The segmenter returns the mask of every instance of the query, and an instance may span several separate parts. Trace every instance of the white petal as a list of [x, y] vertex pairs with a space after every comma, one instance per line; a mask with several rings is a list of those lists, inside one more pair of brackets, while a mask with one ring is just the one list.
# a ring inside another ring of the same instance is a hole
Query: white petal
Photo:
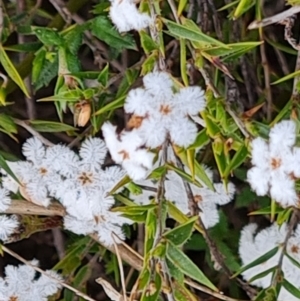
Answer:
[[296, 138], [296, 125], [294, 121], [290, 120], [285, 120], [276, 124], [271, 130], [269, 135], [270, 141], [270, 147], [273, 148], [282, 148], [286, 147], [287, 148], [293, 146], [295, 142]]
[[258, 167], [252, 167], [247, 173], [247, 180], [249, 183], [251, 187], [256, 193], [259, 196], [263, 196], [267, 194], [269, 189], [270, 173], [270, 171], [266, 169], [266, 170], [261, 169]]
[[0, 188], [0, 212], [5, 212], [6, 210], [9, 206], [11, 202], [11, 199], [9, 195], [9, 191], [3, 188]]
[[174, 203], [177, 207], [179, 209], [185, 214], [189, 213], [188, 200], [186, 192], [182, 178], [177, 174], [173, 171], [169, 171], [166, 177], [165, 186], [165, 198], [170, 201]]
[[268, 166], [268, 163], [270, 159], [269, 148], [267, 143], [260, 137], [258, 137], [253, 140], [251, 144], [252, 150], [251, 149], [252, 160], [252, 164], [260, 167], [261, 168], [265, 168], [263, 167]]
[[156, 71], [158, 72], [151, 72], [144, 76], [143, 81], [146, 90], [153, 95], [157, 97], [158, 97], [162, 96], [160, 95], [167, 96], [173, 95], [172, 88], [173, 84], [172, 80], [170, 76], [167, 72], [160, 72]]
[[195, 124], [193, 122], [186, 118], [181, 118], [179, 119], [174, 119], [174, 120], [170, 127], [170, 134], [172, 142], [173, 142], [177, 145], [181, 146], [186, 147], [193, 143], [195, 141], [197, 134], [197, 128]]
[[8, 216], [4, 215], [1, 215], [0, 218], [0, 239], [4, 241], [5, 241], [10, 237], [8, 236], [12, 235], [19, 226], [19, 222], [17, 216], [15, 215]]
[[136, 88], [138, 89], [134, 89], [129, 92], [126, 98], [126, 101], [124, 105], [124, 108], [127, 113], [133, 113], [139, 116], [145, 116], [149, 109], [149, 107], [148, 103], [153, 101], [152, 97], [150, 96], [148, 92], [141, 88]]
[[97, 165], [102, 165], [106, 156], [107, 152], [107, 149], [105, 144], [103, 140], [99, 138], [87, 138], [82, 144], [80, 150], [80, 157], [82, 158], [82, 162], [87, 163], [94, 165], [99, 164]]
[[228, 203], [233, 199], [235, 192], [235, 188], [234, 184], [230, 183], [229, 182], [227, 186], [225, 189], [224, 184], [220, 183], [214, 185], [216, 191], [215, 194], [214, 202], [219, 205], [224, 205]]
[[200, 87], [196, 86], [193, 86], [189, 87], [181, 88], [179, 92], [176, 94], [174, 100], [180, 110], [182, 114], [195, 115], [196, 115], [205, 108], [206, 105], [205, 100], [205, 92]]
[[219, 215], [218, 210], [216, 206], [213, 202], [205, 201], [201, 201], [197, 203], [199, 204], [198, 205], [201, 210], [201, 211], [199, 214], [203, 223], [205, 227], [206, 228], [210, 228], [216, 225], [219, 221]]
[[45, 155], [45, 148], [43, 144], [38, 138], [34, 137], [27, 139], [27, 141], [23, 144], [22, 151], [27, 160], [32, 162], [34, 163], [38, 163], [42, 161]]
[[273, 173], [272, 176], [270, 192], [271, 197], [278, 202], [284, 207], [291, 206], [295, 206], [298, 200], [298, 198], [295, 189], [295, 185], [294, 181], [285, 174], [279, 173]]

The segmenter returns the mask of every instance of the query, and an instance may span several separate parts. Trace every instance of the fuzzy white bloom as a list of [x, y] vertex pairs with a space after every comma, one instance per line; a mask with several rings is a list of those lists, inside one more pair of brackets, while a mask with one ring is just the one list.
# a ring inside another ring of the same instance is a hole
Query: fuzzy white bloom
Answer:
[[293, 176], [300, 175], [300, 162], [299, 158], [295, 160], [295, 156], [300, 155], [299, 148], [293, 147], [296, 137], [296, 126], [294, 121], [282, 121], [273, 127], [270, 132], [268, 143], [261, 138], [257, 138], [252, 141], [252, 163], [254, 166], [248, 171], [247, 178], [253, 190], [260, 196], [265, 195], [269, 192], [271, 197], [285, 207], [296, 205], [298, 198], [295, 190], [295, 186]]
[[[216, 225], [219, 221], [218, 205], [224, 205], [230, 202], [233, 198], [235, 192], [235, 188], [233, 184], [229, 183], [226, 190], [223, 184], [219, 183], [214, 184], [215, 192], [206, 187], [199, 187], [193, 184], [190, 184], [194, 197], [200, 210], [201, 208], [200, 216], [206, 228], [210, 228]], [[165, 198], [175, 204], [184, 214], [188, 214], [190, 212], [188, 203], [188, 199], [182, 178], [174, 171], [168, 171], [165, 183]], [[131, 194], [131, 197], [136, 203], [145, 205], [150, 203], [151, 198], [155, 197], [155, 192], [143, 190], [143, 193], [138, 195]], [[154, 188], [158, 187], [150, 180], [142, 181], [136, 182], [137, 184]], [[212, 177], [211, 171], [207, 168], [207, 173], [208, 177]]]
[[135, 30], [139, 31], [149, 26], [153, 25], [154, 22], [148, 14], [139, 12], [137, 8], [134, 0], [110, 0], [111, 2], [110, 13], [110, 17], [112, 21], [120, 32], [126, 32], [131, 30]]
[[69, 230], [75, 233], [80, 234], [91, 234], [96, 233], [100, 241], [106, 246], [110, 246], [114, 244], [114, 241], [119, 244], [120, 240], [115, 237], [115, 241], [113, 234], [117, 235], [121, 240], [125, 240], [125, 236], [121, 227], [125, 224], [132, 224], [132, 221], [126, 218], [121, 216], [120, 213], [116, 212], [107, 211], [103, 210], [102, 214], [95, 215], [90, 219], [83, 219], [78, 216], [77, 218], [67, 215], [64, 219], [64, 227]]
[[172, 142], [180, 146], [186, 147], [195, 141], [197, 133], [197, 127], [194, 122], [189, 117], [195, 115], [205, 108], [204, 91], [199, 87], [189, 87], [183, 88], [175, 94], [172, 80], [169, 74], [165, 72], [153, 72], [148, 74], [143, 78], [144, 88], [135, 89], [130, 91], [126, 99], [124, 107], [127, 113], [133, 114], [131, 118], [132, 124], [147, 147], [155, 148], [162, 145], [169, 135]]
[[[49, 297], [57, 292], [61, 288], [60, 284], [56, 281], [51, 278], [54, 278], [61, 282], [61, 277], [53, 271], [45, 271], [51, 277], [47, 277], [47, 275], [42, 275], [37, 279], [35, 270], [31, 267], [26, 265], [19, 265], [18, 267], [10, 265], [5, 267], [5, 278], [0, 278], [0, 300], [10, 301], [11, 300], [27, 301], [31, 300], [42, 301], [46, 301]], [[30, 264], [36, 265], [39, 263], [34, 259]]]
[[[257, 224], [250, 224], [245, 226], [241, 233], [239, 252], [243, 265], [247, 265], [258, 258], [262, 256], [276, 247], [280, 248], [275, 255], [262, 263], [244, 271], [242, 275], [247, 280], [249, 280], [256, 275], [278, 265], [280, 254], [282, 250], [282, 244], [284, 243], [288, 228], [286, 224], [283, 224], [280, 228], [276, 223], [267, 228], [257, 233]], [[300, 273], [300, 269], [293, 264], [288, 257], [284, 256], [282, 263], [282, 269], [285, 278], [296, 287], [300, 289], [299, 281]], [[300, 229], [299, 225], [290, 238], [289, 238], [286, 251], [295, 261], [299, 262], [300, 258]], [[266, 288], [270, 286], [272, 279], [272, 273], [256, 280], [250, 283], [263, 288]], [[289, 300], [293, 301], [299, 300], [283, 288], [281, 288], [277, 301], [284, 301]]]
[[124, 131], [117, 136], [116, 127], [111, 124], [107, 122], [102, 126], [103, 137], [104, 136], [106, 144], [110, 152], [112, 158], [116, 163], [121, 164], [123, 168], [127, 171], [128, 175], [134, 180], [139, 180], [144, 179], [147, 175], [148, 171], [152, 168], [154, 155], [143, 148], [143, 141], [136, 131], [126, 132]]
[[17, 230], [19, 226], [19, 222], [17, 216], [15, 215], [0, 215], [0, 240], [4, 241], [8, 240], [11, 235]]
[[5, 212], [6, 210], [9, 206], [11, 202], [11, 199], [9, 195], [9, 191], [8, 190], [4, 188], [0, 188], [0, 212]]

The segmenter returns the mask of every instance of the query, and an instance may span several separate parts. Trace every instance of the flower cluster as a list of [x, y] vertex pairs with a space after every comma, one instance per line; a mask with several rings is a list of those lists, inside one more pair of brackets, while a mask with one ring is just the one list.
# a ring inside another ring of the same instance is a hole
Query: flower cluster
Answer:
[[[7, 241], [12, 234], [16, 232], [19, 227], [19, 223], [18, 219], [16, 215], [0, 215], [0, 240], [5, 241]], [[9, 191], [8, 190], [4, 188], [0, 188], [0, 212], [5, 212], [11, 203], [11, 199], [9, 195]]]
[[[205, 227], [208, 228], [212, 227], [218, 223], [219, 221], [218, 205], [224, 205], [230, 202], [233, 198], [235, 191], [235, 186], [231, 183], [229, 183], [226, 189], [222, 183], [215, 183], [214, 186], [215, 191], [208, 188], [199, 179], [195, 179], [203, 186], [201, 187], [194, 184], [190, 184], [194, 198], [200, 210], [199, 214]], [[182, 178], [176, 172], [169, 170], [166, 175], [165, 188], [165, 198], [169, 201], [175, 204], [177, 208], [181, 210], [185, 214], [190, 214], [189, 206], [189, 202]], [[143, 189], [142, 194], [131, 194], [131, 198], [137, 203], [144, 205], [149, 204], [153, 198], [154, 200], [157, 195], [153, 191], [157, 189], [157, 184], [148, 179], [143, 181], [138, 181], [135, 183], [149, 189]], [[213, 175], [210, 169], [204, 168], [209, 179], [213, 182]], [[168, 153], [169, 161], [174, 161], [174, 156], [169, 150]]]
[[[280, 228], [277, 224], [275, 224], [259, 232], [255, 235], [257, 228], [257, 224], [248, 224], [242, 231], [240, 241], [239, 252], [244, 266], [248, 264], [270, 251], [276, 247], [278, 247], [277, 253], [266, 261], [251, 268], [250, 268], [243, 272], [243, 277], [247, 280], [249, 280], [256, 275], [278, 265], [279, 259], [288, 229], [287, 225], [283, 224]], [[300, 270], [285, 254], [282, 263], [282, 270], [284, 274], [284, 278], [288, 280], [292, 284], [299, 289]], [[299, 225], [288, 241], [286, 250], [287, 254], [298, 262], [300, 261], [300, 228]], [[252, 284], [263, 288], [267, 288], [270, 286], [272, 279], [272, 272], [261, 278], [254, 280]], [[282, 286], [277, 301], [297, 301], [298, 299], [284, 288]]]
[[260, 196], [266, 195], [269, 192], [272, 198], [284, 207], [289, 206], [295, 206], [299, 200], [295, 190], [295, 178], [300, 178], [300, 148], [294, 146], [296, 138], [296, 125], [294, 121], [282, 121], [274, 126], [270, 132], [269, 139], [269, 143], [259, 137], [252, 141], [252, 163], [254, 166], [248, 171], [247, 178], [253, 190]]
[[144, 88], [139, 88], [131, 90], [126, 99], [124, 107], [126, 113], [130, 114], [131, 117], [126, 126], [132, 131], [123, 131], [118, 135], [113, 126], [108, 123], [104, 124], [102, 129], [105, 140], [113, 159], [118, 163], [122, 165], [129, 175], [134, 180], [139, 180], [145, 178], [149, 170], [152, 166], [153, 154], [146, 151], [143, 147], [156, 148], [160, 146], [169, 138], [171, 142], [179, 146], [186, 147], [195, 141], [197, 133], [197, 127], [190, 117], [198, 115], [200, 111], [205, 108], [204, 91], [199, 87], [195, 86], [182, 88], [176, 92], [171, 76], [165, 72], [153, 72], [148, 74], [143, 78]]
[[[23, 265], [15, 266], [9, 265], [5, 267], [5, 278], [0, 278], [0, 301], [9, 301], [13, 300], [24, 301], [44, 301], [48, 300], [48, 297], [56, 293], [61, 287], [59, 283], [61, 281], [61, 277], [58, 274], [51, 270], [47, 271], [38, 278], [36, 276], [36, 272], [31, 266]], [[31, 263], [32, 265], [37, 266], [38, 262], [34, 259]], [[49, 276], [48, 278], [47, 273]]]
[[125, 223], [130, 223], [130, 220], [122, 217], [119, 213], [109, 211], [114, 204], [114, 198], [108, 194], [118, 181], [124, 176], [124, 172], [120, 168], [115, 166], [109, 167], [103, 170], [102, 165], [104, 161], [107, 151], [105, 144], [100, 138], [90, 138], [84, 141], [79, 152], [79, 155], [63, 145], [57, 145], [50, 147], [46, 147], [36, 138], [30, 138], [23, 146], [23, 153], [27, 160], [16, 162], [8, 162], [9, 166], [21, 183], [16, 182], [13, 178], [7, 175], [3, 179], [3, 187], [15, 193], [19, 190], [25, 199], [42, 206], [48, 206], [52, 197], [59, 200], [66, 210], [66, 215], [64, 219], [64, 227], [78, 234], [84, 234], [97, 233], [100, 241], [106, 245], [113, 244], [112, 232], [122, 239], [125, 239], [121, 227]]
[[138, 31], [143, 29], [153, 24], [154, 23], [152, 19], [148, 14], [139, 12], [136, 6], [136, 0], [110, 0], [111, 2], [110, 13], [110, 17], [112, 21], [120, 32], [126, 32], [134, 29]]

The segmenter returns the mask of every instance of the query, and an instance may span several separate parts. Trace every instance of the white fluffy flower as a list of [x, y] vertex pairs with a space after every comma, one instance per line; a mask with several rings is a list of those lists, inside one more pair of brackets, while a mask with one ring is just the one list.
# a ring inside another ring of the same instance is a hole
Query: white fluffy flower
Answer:
[[2, 241], [6, 241], [17, 229], [19, 227], [19, 223], [18, 219], [16, 215], [0, 215], [0, 238]]
[[[206, 187], [199, 187], [193, 184], [190, 184], [194, 197], [200, 210], [201, 208], [200, 216], [206, 228], [211, 228], [219, 222], [219, 214], [217, 205], [224, 205], [230, 202], [233, 198], [235, 192], [235, 188], [233, 184], [229, 183], [226, 190], [223, 184], [219, 183], [214, 184], [215, 192]], [[175, 171], [168, 171], [165, 182], [165, 198], [169, 201], [173, 202], [185, 215], [189, 213], [188, 199], [183, 181], [183, 180]], [[138, 195], [131, 194], [131, 198], [137, 203], [145, 205], [150, 203], [150, 198], [155, 197], [155, 192], [143, 190], [143, 193]], [[137, 184], [151, 187], [152, 188], [158, 188], [151, 180], [138, 181]], [[210, 170], [206, 168], [208, 177], [212, 177], [212, 174]]]
[[[15, 266], [9, 265], [5, 267], [5, 278], [0, 278], [0, 300], [13, 300], [28, 301], [32, 300], [43, 301], [47, 300], [50, 296], [56, 293], [61, 287], [58, 281], [61, 281], [61, 277], [53, 271], [45, 271], [51, 278], [46, 276], [48, 275], [42, 275], [38, 278], [36, 278], [36, 272], [31, 266], [23, 265]], [[37, 266], [38, 262], [35, 260], [30, 263]], [[57, 281], [51, 279], [53, 278], [57, 279]]]
[[9, 195], [9, 191], [8, 190], [4, 188], [0, 188], [0, 212], [5, 212], [6, 210], [9, 206], [11, 202], [11, 199]]
[[296, 124], [292, 121], [282, 121], [273, 127], [270, 132], [269, 139], [269, 143], [265, 142], [261, 137], [257, 138], [252, 141], [252, 163], [254, 166], [248, 171], [247, 178], [253, 190], [260, 196], [265, 195], [270, 192], [271, 197], [285, 207], [288, 206], [295, 205], [298, 199], [295, 189], [294, 180], [292, 175], [297, 175], [300, 168], [300, 160], [295, 160], [294, 158], [295, 154], [299, 154], [297, 148], [292, 148], [295, 142], [296, 136]]
[[[251, 224], [245, 226], [241, 234], [239, 250], [243, 265], [247, 265], [258, 258], [262, 256], [276, 247], [280, 247], [275, 255], [264, 262], [249, 269], [243, 272], [243, 277], [247, 280], [249, 280], [256, 275], [278, 265], [280, 254], [287, 232], [287, 226], [285, 223], [280, 227], [276, 224], [256, 233], [257, 229], [257, 225]], [[299, 283], [300, 269], [293, 264], [285, 255], [282, 262], [282, 269], [285, 278], [296, 287], [300, 288]], [[287, 253], [298, 262], [300, 259], [300, 227], [298, 226], [296, 230], [289, 239], [287, 245]], [[270, 286], [272, 278], [272, 273], [267, 275], [252, 282], [252, 284], [263, 288], [266, 288]], [[278, 301], [284, 301], [289, 300], [293, 301], [299, 300], [283, 288], [281, 288], [278, 299]]]
[[124, 32], [129, 31], [134, 29], [138, 31], [143, 29], [153, 24], [153, 21], [150, 16], [145, 13], [139, 12], [137, 8], [134, 0], [111, 0], [110, 15], [112, 21], [120, 32]]
[[[77, 218], [67, 215], [64, 219], [64, 227], [69, 230], [75, 233], [80, 234], [91, 234], [96, 233], [100, 241], [106, 246], [110, 246], [114, 244], [113, 233], [117, 235], [121, 240], [125, 240], [125, 236], [123, 232], [121, 227], [125, 224], [132, 224], [132, 221], [124, 217], [120, 216], [120, 213], [107, 211], [104, 210], [101, 214], [96, 214], [90, 219], [83, 219], [78, 216]], [[115, 242], [119, 243], [119, 239], [115, 238]]]
[[[181, 89], [178, 93], [174, 93], [173, 83], [169, 74], [165, 72], [153, 72], [146, 75], [143, 79], [144, 85], [144, 89], [140, 88], [130, 91], [126, 100], [124, 107], [126, 112], [132, 114], [133, 126], [137, 131], [143, 141], [148, 147], [155, 148], [163, 144], [169, 135], [173, 143], [186, 147], [195, 141], [197, 133], [197, 126], [189, 117], [193, 115], [197, 115], [205, 107], [204, 92], [200, 87], [188, 87]], [[134, 122], [135, 119], [139, 122]]]
[[102, 126], [103, 137], [104, 136], [106, 144], [110, 152], [112, 158], [116, 163], [121, 164], [128, 174], [133, 180], [137, 180], [144, 179], [147, 175], [148, 171], [152, 168], [154, 155], [143, 148], [143, 142], [141, 138], [135, 130], [128, 132], [123, 131], [121, 134], [117, 135], [116, 131], [116, 127], [111, 124], [107, 122]]

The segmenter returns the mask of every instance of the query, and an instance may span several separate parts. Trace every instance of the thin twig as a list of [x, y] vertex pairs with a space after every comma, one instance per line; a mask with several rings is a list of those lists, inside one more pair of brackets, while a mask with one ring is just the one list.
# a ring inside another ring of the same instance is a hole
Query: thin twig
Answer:
[[[300, 76], [295, 76], [293, 83], [293, 86], [292, 99], [299, 100], [299, 90]], [[297, 54], [296, 64], [295, 67], [295, 71], [299, 71], [300, 69], [300, 49]]]
[[298, 5], [291, 7], [291, 8], [280, 13], [264, 19], [259, 21], [253, 21], [248, 27], [248, 29], [256, 29], [258, 28], [267, 26], [272, 24], [277, 23], [287, 18], [300, 12], [300, 6]]
[[42, 136], [41, 134], [31, 127], [27, 121], [20, 120], [18, 119], [14, 119], [14, 122], [18, 125], [24, 128], [25, 129], [34, 136], [38, 138], [44, 144], [48, 146], [54, 146], [55, 144], [50, 141]]
[[47, 207], [39, 206], [33, 203], [29, 202], [25, 200], [12, 200], [10, 205], [6, 211], [5, 209], [5, 213], [9, 214], [30, 215], [51, 216], [59, 216], [63, 217], [66, 213], [64, 207], [59, 203], [54, 202], [52, 203]]
[[[272, 98], [271, 85], [270, 71], [266, 54], [266, 50], [265, 43], [260, 44], [261, 63], [263, 68], [264, 73], [265, 91], [267, 102], [267, 121], [270, 122], [272, 118], [272, 108], [273, 102]], [[265, 40], [264, 39], [264, 34], [262, 28], [260, 28], [259, 31], [259, 36], [261, 41]]]
[[281, 21], [280, 24], [281, 24], [285, 25], [284, 36], [287, 41], [294, 49], [298, 51], [300, 50], [300, 46], [297, 42], [295, 38], [293, 36], [292, 29], [294, 25], [296, 17], [295, 15], [294, 15], [290, 17]]

